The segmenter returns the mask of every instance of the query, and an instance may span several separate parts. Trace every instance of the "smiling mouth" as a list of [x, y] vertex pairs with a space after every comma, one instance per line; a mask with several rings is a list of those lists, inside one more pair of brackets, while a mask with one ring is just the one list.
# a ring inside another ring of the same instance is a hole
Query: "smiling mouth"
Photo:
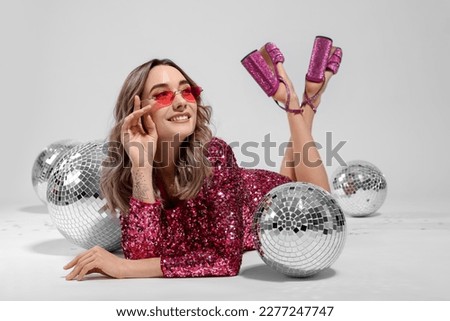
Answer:
[[190, 119], [190, 116], [188, 115], [178, 115], [180, 116], [175, 116], [170, 118], [169, 121], [174, 122], [182, 122], [186, 121]]

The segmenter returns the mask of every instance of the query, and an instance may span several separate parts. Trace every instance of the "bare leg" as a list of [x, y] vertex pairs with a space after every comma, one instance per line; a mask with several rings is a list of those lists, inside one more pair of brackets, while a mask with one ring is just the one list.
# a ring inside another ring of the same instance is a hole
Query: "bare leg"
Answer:
[[[281, 166], [280, 173], [298, 182], [308, 182], [319, 186], [330, 192], [330, 188], [326, 171], [314, 142], [312, 135], [312, 127], [314, 116], [313, 110], [308, 106], [304, 106], [302, 114], [287, 113], [291, 136], [290, 140], [291, 146], [286, 148], [284, 158]], [[294, 88], [287, 75], [282, 64], [280, 62], [277, 66], [279, 73], [287, 82], [290, 88], [291, 94], [290, 109], [300, 109], [299, 101]], [[306, 82], [306, 92], [310, 97], [315, 94], [320, 89], [321, 84]], [[280, 87], [274, 98], [280, 101], [286, 98], [284, 85]], [[325, 74], [327, 84], [332, 75], [331, 71]], [[317, 107], [320, 103], [320, 94], [314, 102]], [[326, 88], [324, 87], [321, 92]]]
[[290, 178], [293, 181], [297, 181], [295, 173], [295, 169], [294, 164], [295, 164], [293, 151], [292, 148], [292, 140], [293, 139], [289, 138], [289, 144], [286, 148], [285, 151], [280, 170], [280, 174]]
[[[324, 92], [329, 81], [333, 74], [329, 71], [325, 71], [325, 84], [322, 89], [321, 88], [322, 84], [320, 83], [314, 83], [306, 81], [306, 87], [305, 87], [307, 95], [310, 97], [317, 93], [318, 90], [321, 90], [320, 93], [316, 99], [314, 101], [314, 105], [318, 107], [320, 105], [322, 92], [323, 93]], [[315, 113], [314, 112], [309, 106], [304, 106], [303, 115], [305, 121], [308, 125], [310, 128], [311, 133], [312, 131], [312, 127]]]

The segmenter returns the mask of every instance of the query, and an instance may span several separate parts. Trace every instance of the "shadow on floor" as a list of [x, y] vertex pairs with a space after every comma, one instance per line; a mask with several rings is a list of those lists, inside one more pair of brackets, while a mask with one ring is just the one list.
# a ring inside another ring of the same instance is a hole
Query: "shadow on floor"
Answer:
[[[75, 256], [87, 250], [83, 248], [73, 244], [63, 238], [64, 239], [58, 239], [40, 242], [30, 246], [29, 249], [33, 252], [47, 255], [68, 256]], [[124, 257], [122, 249], [119, 249], [115, 251], [109, 251], [119, 257]]]
[[272, 269], [268, 266], [264, 264], [260, 265], [254, 266], [242, 269], [239, 274], [244, 277], [250, 279], [273, 282], [296, 282], [309, 281], [320, 280], [330, 278], [336, 275], [336, 271], [330, 268], [324, 270], [312, 276], [305, 278], [300, 278], [290, 277], [282, 274]]
[[72, 256], [79, 253], [84, 250], [79, 247], [72, 244], [63, 238], [64, 239], [59, 239], [41, 242], [30, 246], [31, 251], [42, 254], [50, 255], [67, 256]]
[[376, 212], [363, 216], [352, 216], [352, 217], [357, 219], [364, 218], [362, 219], [367, 218], [378, 217], [382, 215], [382, 213], [380, 212]]
[[[87, 281], [100, 281], [115, 280], [115, 278], [110, 277], [97, 273], [93, 273], [85, 276], [82, 281], [86, 282]], [[61, 276], [61, 279], [65, 279], [65, 276]], [[75, 282], [79, 282], [76, 280], [71, 280], [71, 281]]]
[[36, 214], [49, 214], [48, 210], [46, 206], [46, 205], [41, 204], [41, 205], [28, 206], [19, 208], [18, 210], [21, 212]]

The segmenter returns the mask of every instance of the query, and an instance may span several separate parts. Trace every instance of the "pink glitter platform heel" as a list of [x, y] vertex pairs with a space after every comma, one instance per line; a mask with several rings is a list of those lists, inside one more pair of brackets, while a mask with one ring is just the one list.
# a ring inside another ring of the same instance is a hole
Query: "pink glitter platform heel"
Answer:
[[342, 58], [342, 48], [336, 48], [330, 57], [330, 55], [332, 48], [332, 39], [321, 36], [317, 36], [314, 43], [309, 66], [308, 71], [305, 77], [307, 81], [318, 83], [322, 83], [322, 85], [318, 91], [313, 96], [309, 97], [304, 91], [303, 100], [301, 104], [301, 109], [302, 111], [304, 106], [309, 105], [315, 113], [317, 110], [317, 106], [315, 106], [314, 102], [321, 92], [325, 83], [325, 70], [331, 71], [334, 75], [338, 72]]
[[[277, 63], [284, 63], [284, 57], [279, 48], [274, 44], [269, 42], [261, 49], [263, 53], [257, 50], [255, 50], [250, 53], [241, 60], [242, 64], [267, 95], [271, 97], [276, 93], [281, 83], [283, 83], [286, 89], [286, 102], [284, 107], [281, 103], [274, 99], [279, 107], [286, 111], [294, 113], [301, 113], [301, 109], [289, 109], [290, 91], [286, 82], [278, 73], [276, 66]], [[272, 69], [268, 64], [263, 55], [267, 53], [271, 63]]]

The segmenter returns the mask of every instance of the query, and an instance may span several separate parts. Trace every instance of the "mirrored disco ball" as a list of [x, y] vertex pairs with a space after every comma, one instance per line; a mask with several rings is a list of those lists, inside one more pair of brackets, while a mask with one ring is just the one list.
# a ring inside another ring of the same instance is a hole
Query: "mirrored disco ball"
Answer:
[[47, 194], [49, 212], [53, 222], [66, 239], [86, 249], [98, 245], [110, 251], [120, 249], [121, 234], [120, 223], [117, 213], [113, 213], [107, 209], [105, 200], [100, 191], [99, 184], [102, 161], [107, 157], [102, 151], [103, 141], [94, 141], [76, 146], [66, 153], [58, 160], [49, 178]]
[[366, 161], [356, 160], [347, 163], [347, 166], [343, 166], [337, 169], [333, 174], [331, 178], [332, 184], [332, 193], [338, 202], [345, 214], [353, 216], [367, 216], [377, 211], [382, 205], [385, 200], [387, 193], [387, 183], [385, 178], [381, 171], [374, 165]]
[[49, 145], [41, 151], [35, 160], [32, 169], [32, 184], [35, 191], [40, 200], [45, 204], [47, 203], [46, 195], [47, 191], [48, 180], [52, 171], [54, 166], [59, 158], [67, 151], [78, 144], [78, 142], [71, 140], [68, 139], [55, 142]]
[[272, 189], [261, 201], [254, 217], [253, 226], [256, 248], [263, 261], [272, 268], [286, 275], [296, 277], [305, 277], [313, 275], [329, 267], [339, 256], [343, 248], [346, 237], [346, 223], [344, 214], [330, 193], [313, 184], [296, 182], [284, 184]]

